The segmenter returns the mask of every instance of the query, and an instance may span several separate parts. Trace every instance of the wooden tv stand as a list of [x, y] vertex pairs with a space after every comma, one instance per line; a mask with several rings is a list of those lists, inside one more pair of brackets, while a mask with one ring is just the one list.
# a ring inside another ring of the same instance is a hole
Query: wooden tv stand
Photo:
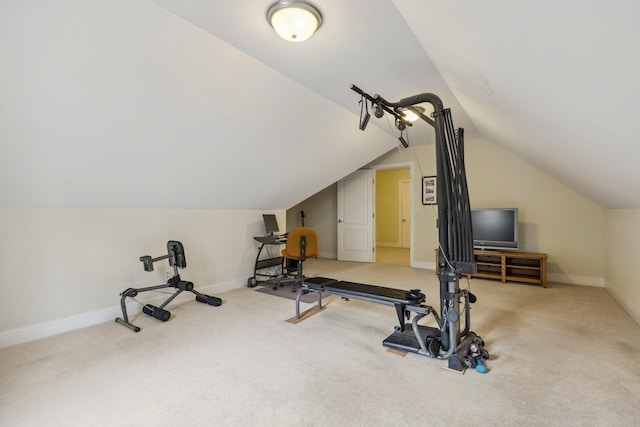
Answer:
[[[502, 284], [508, 281], [540, 284], [546, 288], [547, 284], [546, 272], [547, 254], [541, 253], [532, 253], [508, 251], [474, 250], [474, 256], [477, 267], [477, 273], [467, 276], [481, 278], [501, 280]], [[440, 251], [436, 248], [436, 266], [439, 266], [439, 255]]]

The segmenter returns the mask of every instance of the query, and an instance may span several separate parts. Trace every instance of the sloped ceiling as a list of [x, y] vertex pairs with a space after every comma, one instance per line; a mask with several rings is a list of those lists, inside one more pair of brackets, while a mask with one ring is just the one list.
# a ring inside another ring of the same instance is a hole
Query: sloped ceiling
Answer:
[[[288, 43], [278, 38], [264, 19], [271, 0], [215, 1], [189, 0], [62, 0], [54, 2], [28, 1], [0, 3], [0, 139], [4, 154], [0, 163], [0, 203], [5, 206], [222, 208], [226, 209], [286, 209], [395, 147], [397, 133], [384, 119], [373, 121], [364, 133], [358, 130], [358, 96], [349, 89], [350, 83], [393, 100], [423, 92], [436, 93], [452, 111], [456, 126], [465, 127], [467, 138], [484, 137], [532, 163], [604, 207], [640, 207], [640, 169], [636, 166], [638, 121], [634, 119], [636, 95], [640, 95], [637, 18], [639, 7], [629, 0], [606, 3], [555, 1], [486, 2], [405, 0], [315, 0], [325, 19], [319, 31], [305, 43]], [[409, 133], [412, 145], [434, 142], [428, 126], [414, 126]]]
[[481, 134], [540, 168], [605, 208], [640, 208], [640, 167], [638, 163], [640, 131], [637, 102], [640, 96], [640, 25], [640, 3], [630, 0], [605, 2], [560, 0], [556, 1], [443, 1], [393, 0], [396, 6]]

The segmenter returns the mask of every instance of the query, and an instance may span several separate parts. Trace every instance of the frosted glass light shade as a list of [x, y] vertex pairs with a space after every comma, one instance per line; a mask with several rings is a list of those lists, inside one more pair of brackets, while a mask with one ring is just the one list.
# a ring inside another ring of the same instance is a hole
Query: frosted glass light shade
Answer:
[[[413, 123], [414, 122], [420, 117], [411, 110], [407, 108], [401, 108], [400, 110], [404, 115], [404, 119], [408, 121]], [[412, 107], [422, 114], [424, 114], [425, 110], [423, 107], [416, 106]]]
[[302, 1], [286, 1], [282, 0], [273, 4], [269, 9], [267, 13], [267, 18], [270, 24], [279, 36], [286, 40], [294, 42], [300, 42], [309, 38], [320, 26], [322, 22], [322, 18], [319, 11], [309, 3]]

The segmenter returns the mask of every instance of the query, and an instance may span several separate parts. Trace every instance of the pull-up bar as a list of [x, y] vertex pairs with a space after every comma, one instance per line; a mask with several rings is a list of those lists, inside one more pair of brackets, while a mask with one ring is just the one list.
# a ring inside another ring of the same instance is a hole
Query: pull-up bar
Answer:
[[378, 94], [371, 96], [355, 85], [353, 84], [349, 88], [371, 102], [374, 107], [374, 113], [377, 118], [381, 118], [385, 111], [404, 123], [405, 125], [412, 126], [411, 122], [407, 120], [401, 109], [404, 108], [411, 111], [424, 121], [434, 127], [436, 126], [433, 120], [412, 106], [425, 102], [431, 103], [436, 113], [443, 109], [442, 102], [436, 95], [426, 93], [403, 99], [396, 103], [392, 103], [386, 100]]

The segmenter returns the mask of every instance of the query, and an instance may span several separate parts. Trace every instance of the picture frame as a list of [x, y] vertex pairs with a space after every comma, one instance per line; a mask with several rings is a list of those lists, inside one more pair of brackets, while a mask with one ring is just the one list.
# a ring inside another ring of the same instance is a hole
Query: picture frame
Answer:
[[437, 205], [437, 176], [422, 176], [422, 205]]

